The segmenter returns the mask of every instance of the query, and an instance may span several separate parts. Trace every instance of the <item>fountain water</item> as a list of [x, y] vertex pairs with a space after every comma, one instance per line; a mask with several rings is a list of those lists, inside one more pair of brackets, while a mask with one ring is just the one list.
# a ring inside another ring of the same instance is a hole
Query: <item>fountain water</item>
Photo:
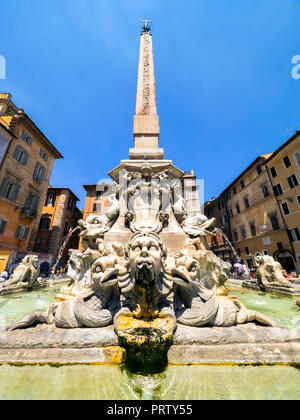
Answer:
[[214, 231], [218, 233], [223, 237], [226, 242], [231, 248], [233, 252], [234, 256], [234, 260], [237, 262], [239, 259], [239, 258], [236, 251], [231, 242], [225, 233], [220, 229], [216, 227], [215, 226]]
[[62, 245], [59, 250], [58, 255], [54, 264], [51, 270], [51, 278], [53, 278], [57, 269], [58, 269], [59, 265], [60, 265], [63, 254], [64, 251], [69, 241], [73, 235], [76, 231], [80, 230], [80, 226], [78, 226], [70, 230]]

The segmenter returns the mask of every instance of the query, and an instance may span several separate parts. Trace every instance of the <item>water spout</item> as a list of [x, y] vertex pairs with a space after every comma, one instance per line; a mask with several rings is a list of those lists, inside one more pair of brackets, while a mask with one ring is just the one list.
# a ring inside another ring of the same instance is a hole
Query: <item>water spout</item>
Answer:
[[70, 230], [68, 234], [59, 251], [58, 255], [54, 264], [51, 271], [51, 278], [53, 278], [55, 274], [58, 265], [59, 265], [62, 258], [63, 253], [70, 239], [77, 230], [81, 230], [81, 228], [82, 227], [78, 226], [77, 227]]
[[232, 250], [234, 255], [234, 259], [238, 261], [239, 259], [239, 258], [236, 251], [235, 250], [232, 244], [225, 233], [220, 229], [216, 227], [214, 228], [214, 232], [219, 233], [224, 239], [229, 246], [230, 246]]

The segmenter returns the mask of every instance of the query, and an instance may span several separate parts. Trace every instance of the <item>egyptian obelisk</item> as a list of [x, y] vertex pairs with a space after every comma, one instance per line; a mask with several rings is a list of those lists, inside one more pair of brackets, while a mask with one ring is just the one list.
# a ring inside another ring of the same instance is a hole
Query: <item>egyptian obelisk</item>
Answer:
[[134, 148], [130, 150], [130, 159], [137, 159], [141, 160], [154, 159], [164, 159], [164, 150], [159, 147], [159, 138], [160, 134], [159, 117], [157, 113], [155, 81], [153, 53], [152, 36], [148, 25], [149, 21], [145, 19], [142, 33], [140, 41], [140, 49], [137, 94], [136, 103], [136, 112], [134, 118]]

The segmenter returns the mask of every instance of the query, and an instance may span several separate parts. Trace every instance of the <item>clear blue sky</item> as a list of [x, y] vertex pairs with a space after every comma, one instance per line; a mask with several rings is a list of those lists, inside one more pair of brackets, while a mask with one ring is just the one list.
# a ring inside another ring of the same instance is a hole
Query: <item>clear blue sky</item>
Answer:
[[70, 187], [82, 200], [79, 207], [84, 207], [85, 192], [81, 185], [95, 183], [128, 156], [128, 150], [133, 144], [132, 133], [136, 94], [140, 25], [140, 19], [147, 17], [153, 20], [152, 26], [158, 110], [161, 120], [161, 146], [165, 148], [165, 156], [182, 170], [194, 170], [197, 177], [205, 179], [205, 199], [218, 195], [257, 155], [272, 151], [289, 138], [291, 133], [300, 128], [300, 80], [291, 78], [292, 56], [300, 54], [300, 0], [77, 0], [0, 0], [1, 20], [0, 55], [5, 56], [7, 64], [7, 80], [0, 80], [0, 90], [12, 92], [14, 103], [25, 110], [66, 158], [55, 163], [50, 185]]

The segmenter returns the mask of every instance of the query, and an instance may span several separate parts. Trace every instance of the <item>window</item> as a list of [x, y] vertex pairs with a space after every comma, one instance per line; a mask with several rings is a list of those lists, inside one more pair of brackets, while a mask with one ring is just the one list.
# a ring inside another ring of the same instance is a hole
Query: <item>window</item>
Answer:
[[238, 247], [237, 252], [238, 256], [241, 256], [241, 249], [239, 248]]
[[279, 230], [280, 230], [280, 227], [278, 219], [276, 215], [271, 215], [270, 218], [270, 222], [271, 220], [272, 227], [274, 231]]
[[70, 222], [66, 221], [64, 231], [63, 236], [67, 236], [68, 235], [69, 227], [69, 223]]
[[283, 245], [282, 242], [278, 242], [277, 244], [277, 248], [278, 250], [282, 250], [283, 249]]
[[289, 207], [288, 207], [287, 203], [283, 203], [282, 205], [283, 211], [285, 215], [289, 215], [290, 213]]
[[263, 250], [262, 253], [263, 251], [263, 255], [269, 255], [269, 254], [268, 250]]
[[290, 188], [293, 188], [297, 186], [298, 185], [298, 181], [296, 175], [294, 174], [292, 175], [287, 178]]
[[101, 212], [101, 203], [95, 203], [93, 207], [93, 211], [96, 212]]
[[288, 156], [285, 156], [283, 159], [284, 164], [287, 169], [289, 166], [290, 168], [291, 164], [290, 160]]
[[283, 194], [283, 192], [280, 184], [276, 184], [278, 185], [275, 185], [273, 189], [274, 191], [275, 196], [279, 196], [279, 195]]
[[277, 173], [275, 167], [272, 167], [270, 170], [272, 176], [274, 179], [277, 175]]
[[255, 224], [251, 223], [250, 226], [251, 233], [254, 238], [256, 235], [256, 229]]
[[33, 179], [39, 183], [42, 183], [44, 179], [46, 169], [38, 162], [37, 162], [34, 173], [33, 178]]
[[288, 233], [291, 241], [293, 242], [300, 241], [300, 236], [298, 228], [295, 228], [288, 230]]
[[248, 247], [245, 247], [245, 249], [246, 255], [250, 255], [250, 251]]
[[13, 182], [8, 178], [4, 178], [0, 190], [0, 196], [13, 202], [16, 202], [19, 193], [20, 187], [20, 185], [14, 182]]
[[261, 186], [264, 197], [265, 198], [269, 197], [270, 193], [269, 192], [268, 186], [269, 185], [265, 184]]
[[36, 194], [32, 192], [30, 192], [27, 198], [24, 208], [22, 209], [22, 213], [28, 215], [32, 217], [37, 217], [38, 207], [40, 199], [39, 195]]
[[15, 160], [25, 166], [26, 166], [29, 156], [29, 154], [24, 148], [19, 145], [17, 145], [13, 156]]
[[300, 196], [297, 197], [297, 199], [300, 206]]
[[296, 152], [298, 153], [295, 153], [295, 158], [297, 163], [300, 169], [300, 152]]
[[241, 180], [240, 183], [241, 188], [243, 189], [245, 186], [244, 180]]
[[25, 130], [23, 130], [21, 136], [24, 141], [30, 146], [32, 146], [33, 140], [28, 134]]
[[6, 152], [9, 142], [10, 141], [6, 140], [0, 133], [0, 164]]
[[259, 165], [256, 167], [258, 175], [260, 175], [262, 172], [262, 167], [263, 166]]
[[247, 209], [251, 206], [250, 205], [248, 198], [246, 198], [248, 197], [244, 198], [244, 201], [246, 209]]
[[233, 211], [234, 210], [230, 209], [228, 211], [228, 217], [231, 218], [233, 217]]
[[42, 148], [40, 151], [40, 156], [41, 156], [43, 160], [47, 162], [48, 160], [48, 155]]
[[50, 229], [51, 219], [50, 217], [42, 217], [40, 222], [39, 229], [40, 230], [48, 230]]
[[233, 189], [233, 195], [236, 195], [237, 193], [237, 191], [235, 187]]
[[24, 226], [22, 226], [20, 225], [17, 230], [17, 235], [16, 235], [18, 239], [27, 239], [29, 232], [29, 228]]
[[73, 210], [74, 200], [72, 197], [70, 197], [68, 203], [68, 210], [72, 211]]
[[222, 216], [220, 219], [222, 225], [225, 225], [227, 222], [227, 217], [226, 216]]
[[238, 203], [236, 206], [237, 215], [238, 214], [240, 213], [240, 207]]
[[238, 235], [237, 231], [234, 231], [233, 235], [234, 239], [234, 241], [236, 241], [237, 243], [238, 239]]
[[246, 232], [244, 227], [241, 227], [241, 234], [244, 241], [246, 238]]
[[54, 207], [57, 195], [56, 193], [48, 193], [47, 196], [45, 204], [45, 206], [49, 206]]
[[1, 219], [0, 220], [0, 234], [3, 234], [6, 226], [7, 222]]

